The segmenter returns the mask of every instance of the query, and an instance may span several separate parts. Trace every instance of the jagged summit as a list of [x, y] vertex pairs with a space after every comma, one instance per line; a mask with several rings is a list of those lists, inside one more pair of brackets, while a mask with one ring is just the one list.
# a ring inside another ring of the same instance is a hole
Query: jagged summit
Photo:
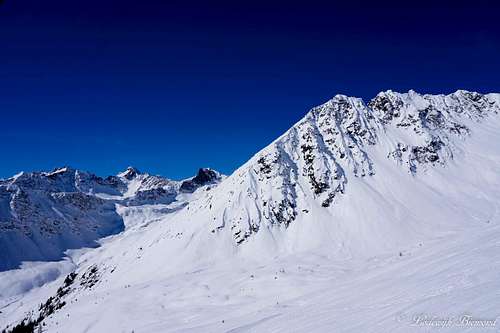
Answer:
[[141, 173], [137, 168], [130, 166], [126, 168], [126, 170], [118, 174], [119, 177], [122, 177], [128, 180], [131, 180], [136, 177], [136, 176], [141, 174]]
[[[367, 103], [359, 98], [337, 95], [325, 103], [310, 110], [305, 117], [271, 144], [253, 157], [224, 181], [206, 200], [199, 202], [200, 215], [189, 219], [202, 220], [216, 233], [230, 233], [236, 245], [261, 232], [274, 234], [280, 227], [296, 229], [306, 225], [322, 224], [336, 216], [342, 209], [337, 207], [351, 194], [357, 196], [357, 182], [379, 182], [385, 179], [396, 179], [405, 174], [410, 176], [403, 181], [411, 182], [412, 177], [423, 177], [434, 169], [443, 167], [458, 156], [463, 157], [468, 139], [485, 118], [498, 114], [500, 110], [499, 94], [482, 95], [474, 92], [460, 91], [447, 95], [422, 95], [412, 91], [405, 93], [388, 91], [380, 93]], [[313, 221], [318, 214], [324, 215], [319, 223]], [[345, 232], [353, 232], [347, 225], [341, 225]], [[206, 206], [211, 207], [210, 217], [202, 217], [207, 215]], [[355, 223], [360, 223], [365, 219], [359, 218]], [[360, 235], [353, 235], [353, 239], [358, 239]], [[379, 226], [381, 231], [388, 226]]]
[[192, 192], [198, 188], [202, 186], [215, 183], [221, 180], [221, 174], [216, 171], [209, 168], [200, 168], [196, 176], [191, 179], [183, 181], [181, 185], [180, 190], [184, 192]]
[[61, 167], [53, 169], [51, 172], [41, 172], [45, 175], [49, 177], [53, 177], [61, 174], [74, 172], [75, 170], [67, 166], [63, 166], [65, 167]]
[[[176, 203], [183, 182], [175, 181], [162, 177], [139, 172], [136, 168], [130, 167], [119, 175], [103, 178], [91, 173], [67, 167], [60, 167], [48, 172], [22, 172], [11, 178], [0, 181], [0, 271], [16, 267], [24, 260], [55, 260], [60, 258], [66, 249], [95, 245], [95, 240], [108, 235], [122, 231], [125, 227], [122, 216], [117, 212], [116, 206], [133, 207], [145, 205], [167, 205]], [[191, 180], [192, 184], [189, 193], [206, 184], [217, 184], [221, 177], [216, 171], [201, 168], [199, 173]], [[182, 206], [189, 197], [184, 196], [177, 205]], [[18, 251], [19, 246], [23, 247], [24, 251]]]
[[[0, 208], [9, 207], [0, 218], [8, 230], [0, 232], [0, 245], [25, 231], [29, 233], [33, 223], [43, 225], [43, 232], [69, 226], [78, 230], [106, 212], [105, 204], [122, 219], [125, 231], [106, 240], [101, 248], [76, 257], [77, 270], [52, 284], [51, 292], [31, 295], [3, 308], [5, 326], [39, 318], [49, 331], [72, 330], [76, 327], [95, 331], [140, 329], [154, 331], [177, 330], [257, 330], [272, 322], [266, 329], [275, 331], [284, 311], [291, 311], [288, 319], [293, 320], [303, 309], [302, 303], [314, 298], [326, 314], [330, 306], [338, 306], [340, 318], [352, 310], [354, 305], [363, 304], [358, 309], [372, 309], [373, 302], [364, 295], [380, 296], [380, 286], [391, 289], [393, 278], [404, 282], [393, 298], [379, 298], [379, 310], [370, 317], [387, 317], [387, 303], [395, 306], [388, 321], [394, 324], [403, 306], [413, 303], [415, 312], [458, 294], [469, 300], [471, 286], [489, 291], [491, 284], [483, 284], [485, 273], [492, 284], [497, 279], [489, 256], [497, 247], [500, 176], [500, 94], [481, 94], [461, 90], [446, 96], [383, 91], [366, 103], [358, 98], [339, 95], [312, 109], [286, 132], [226, 178], [204, 167], [192, 178], [179, 182], [144, 173], [130, 178], [111, 176], [104, 179], [77, 171], [70, 177], [57, 175], [54, 180], [42, 174], [24, 174], [8, 184], [0, 183]], [[249, 324], [241, 322], [244, 302], [254, 304], [263, 295], [269, 296], [267, 310]], [[423, 275], [417, 299], [406, 292], [415, 288], [413, 277], [429, 268], [429, 259], [436, 268]], [[148, 309], [140, 314], [140, 327], [120, 309]], [[294, 292], [316, 281], [324, 281], [306, 297]], [[237, 304], [237, 315], [227, 321], [227, 305]], [[169, 320], [185, 308], [190, 308], [184, 320]], [[465, 256], [467, 260], [468, 274], [457, 274]], [[345, 302], [361, 284], [366, 287], [361, 294]], [[41, 245], [52, 244], [26, 234], [26, 238]], [[198, 305], [208, 311], [206, 317], [198, 319]], [[483, 302], [477, 297], [465, 305], [472, 308]], [[8, 253], [16, 256], [19, 247], [11, 246]], [[90, 230], [102, 230], [102, 224], [91, 224]], [[458, 247], [453, 235], [467, 241]], [[485, 310], [498, 302], [492, 297]], [[214, 319], [214, 304], [221, 315]], [[404, 322], [401, 332], [407, 332], [409, 326]], [[323, 315], [312, 319], [322, 322]], [[22, 219], [34, 215], [36, 220]], [[446, 266], [450, 258], [455, 265]], [[481, 244], [481, 253], [474, 247]]]
[[[32, 226], [36, 226], [36, 233], [58, 233], [62, 225], [72, 225], [77, 231], [81, 222], [90, 217], [80, 211], [81, 207], [92, 208], [97, 215], [104, 211], [106, 216], [92, 217], [97, 222], [113, 214], [111, 205], [109, 211], [99, 208], [112, 203], [128, 206], [140, 206], [146, 204], [172, 204], [180, 193], [191, 194], [202, 186], [223, 182], [190, 204], [178, 214], [188, 220], [199, 221], [207, 233], [219, 235], [227, 234], [234, 244], [243, 244], [254, 236], [258, 239], [267, 234], [282, 245], [303, 243], [302, 237], [295, 234], [306, 225], [313, 226], [317, 223], [328, 230], [332, 225], [323, 225], [332, 219], [339, 221], [349, 220], [350, 226], [341, 222], [336, 228], [345, 234], [352, 234], [351, 242], [362, 241], [351, 227], [366, 228], [364, 216], [380, 215], [375, 206], [362, 206], [355, 209], [356, 220], [344, 216], [347, 203], [354, 198], [371, 198], [363, 184], [368, 184], [383, 197], [392, 198], [393, 194], [380, 189], [381, 184], [392, 183], [393, 179], [399, 179], [402, 183], [425, 179], [426, 174], [438, 171], [450, 164], [455, 165], [472, 153], [466, 144], [475, 133], [481, 133], [485, 118], [491, 119], [500, 112], [500, 94], [482, 94], [461, 90], [448, 95], [422, 95], [412, 91], [400, 93], [389, 90], [378, 94], [367, 103], [359, 98], [337, 95], [325, 103], [312, 109], [295, 125], [224, 180], [216, 171], [202, 167], [195, 177], [182, 181], [175, 181], [141, 172], [132, 166], [118, 175], [105, 178], [67, 167], [58, 168], [48, 172], [23, 173], [0, 183], [0, 197], [3, 207], [11, 207], [2, 212], [3, 230], [21, 230], [25, 238], [31, 238]], [[390, 227], [397, 219], [392, 219], [387, 225], [379, 224], [376, 234]], [[319, 233], [313, 243], [320, 244], [329, 233]], [[71, 212], [65, 212], [69, 202], [79, 209]], [[336, 236], [327, 240], [334, 245], [339, 241]], [[315, 227], [302, 233], [318, 232]], [[392, 226], [396, 229], [407, 228], [398, 224]], [[13, 245], [9, 253], [16, 253]]]

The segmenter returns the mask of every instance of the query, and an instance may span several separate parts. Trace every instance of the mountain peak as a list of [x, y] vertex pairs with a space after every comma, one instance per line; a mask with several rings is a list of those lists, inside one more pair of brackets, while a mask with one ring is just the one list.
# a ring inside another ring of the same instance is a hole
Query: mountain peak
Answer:
[[[312, 109], [305, 117], [235, 172], [217, 190], [217, 198], [210, 198], [204, 205], [212, 206], [212, 216], [210, 222], [216, 233], [226, 228], [238, 245], [260, 230], [279, 225], [285, 228], [294, 224], [295, 220], [310, 220], [312, 215], [307, 214], [314, 209], [317, 214], [337, 214], [334, 208], [340, 205], [360, 183], [369, 183], [385, 177], [404, 177], [404, 173], [423, 176], [434, 167], [443, 167], [462, 152], [465, 139], [472, 133], [472, 126], [489, 116], [500, 112], [500, 105], [496, 94], [485, 95], [469, 92], [436, 95], [422, 94], [412, 91], [405, 93], [388, 91], [380, 93], [367, 104], [360, 98], [337, 95], [325, 103]], [[213, 205], [214, 201], [220, 201], [220, 206]], [[390, 175], [386, 173], [388, 169], [394, 170]]]
[[198, 171], [197, 175], [192, 179], [200, 183], [206, 183], [215, 180], [219, 176], [217, 172], [209, 168], [200, 168]]
[[52, 171], [48, 172], [45, 172], [42, 174], [50, 178], [56, 177], [56, 176], [64, 174], [73, 172], [73, 174], [75, 170], [67, 166], [63, 166], [63, 167], [54, 168]]
[[[262, 274], [273, 274], [275, 283], [285, 283], [298, 274], [311, 275], [320, 264], [304, 271], [292, 258], [309, 261], [322, 257], [328, 261], [327, 269], [335, 269], [334, 280], [340, 265], [366, 263], [366, 268], [379, 270], [394, 262], [404, 269], [413, 256], [425, 264], [427, 260], [417, 254], [434, 255], [427, 248], [436, 244], [436, 253], [442, 253], [442, 240], [463, 231], [487, 224], [488, 254], [496, 245], [491, 233], [497, 220], [500, 155], [500, 95], [459, 91], [446, 95], [419, 94], [413, 91], [403, 93], [384, 91], [365, 104], [360, 98], [337, 95], [325, 103], [312, 109], [296, 124], [226, 178], [210, 168], [202, 168], [191, 178], [178, 182], [140, 172], [131, 166], [119, 174], [105, 179], [77, 171], [71, 174], [64, 167], [45, 173], [38, 172], [21, 176], [13, 187], [10, 182], [0, 183], [0, 236], [2, 240], [0, 255], [0, 270], [13, 268], [27, 260], [54, 260], [60, 258], [66, 249], [86, 246], [97, 238], [124, 231], [105, 242], [100, 250], [76, 256], [77, 268], [61, 285], [57, 292], [47, 300], [38, 298], [48, 294], [44, 291], [20, 299], [30, 301], [27, 305], [14, 303], [3, 308], [2, 323], [6, 317], [10, 323], [26, 315], [26, 323], [46, 315], [45, 307], [65, 308], [44, 322], [48, 328], [74, 327], [74, 321], [61, 319], [77, 316], [91, 307], [102, 306], [102, 310], [124, 294], [133, 306], [138, 293], [143, 293], [145, 282], [165, 281], [171, 278], [195, 278], [204, 284], [208, 265], [219, 264], [216, 277], [220, 276], [219, 268], [242, 272], [238, 281], [269, 284]], [[107, 288], [118, 291], [109, 293], [110, 301], [95, 303]], [[113, 324], [106, 322], [95, 330], [102, 331]], [[462, 249], [468, 253], [472, 244], [467, 240]], [[203, 297], [223, 293], [211, 291], [212, 286]], [[237, 283], [234, 290], [240, 294], [242, 285]], [[188, 281], [184, 287], [192, 289], [194, 282]], [[365, 269], [351, 269], [347, 270], [357, 274]], [[46, 288], [55, 292], [56, 282]], [[452, 244], [450, 253], [456, 254], [456, 245]], [[384, 270], [393, 277], [394, 268]], [[152, 288], [146, 295], [158, 295]], [[248, 268], [254, 261], [259, 266]], [[325, 277], [322, 268], [318, 276]]]
[[216, 171], [209, 168], [200, 168], [196, 176], [191, 179], [184, 181], [181, 185], [180, 190], [184, 192], [194, 192], [198, 188], [205, 185], [215, 183], [221, 179], [221, 174]]
[[126, 170], [118, 174], [119, 177], [122, 177], [128, 180], [131, 180], [136, 177], [136, 176], [141, 174], [141, 173], [137, 168], [130, 166], [126, 168]]

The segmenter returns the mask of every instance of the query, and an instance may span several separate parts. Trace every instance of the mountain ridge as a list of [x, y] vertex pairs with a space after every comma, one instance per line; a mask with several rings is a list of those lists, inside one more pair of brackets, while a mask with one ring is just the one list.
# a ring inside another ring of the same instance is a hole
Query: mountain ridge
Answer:
[[[0, 182], [0, 271], [14, 268], [23, 261], [52, 260], [60, 259], [66, 249], [92, 246], [97, 246], [96, 241], [100, 238], [121, 232], [125, 227], [122, 216], [117, 212], [116, 205], [131, 207], [152, 204], [168, 205], [175, 202], [183, 184], [191, 180], [175, 181], [141, 172], [131, 167], [115, 176], [103, 178], [91, 173], [67, 167], [60, 167], [47, 172], [23, 172]], [[206, 184], [202, 181], [191, 185], [192, 192]], [[220, 177], [211, 179], [210, 184], [216, 185]]]
[[[238, 174], [254, 175], [250, 182], [265, 183], [273, 182], [271, 187], [282, 189], [281, 193], [274, 193], [274, 198], [262, 200], [260, 206], [244, 228], [235, 227], [234, 237], [237, 243], [243, 241], [258, 229], [258, 225], [250, 221], [257, 221], [263, 212], [264, 219], [273, 224], [289, 225], [300, 212], [296, 209], [296, 188], [321, 202], [321, 206], [328, 208], [337, 197], [345, 192], [349, 174], [356, 178], [376, 175], [376, 167], [367, 151], [378, 144], [384, 146], [386, 156], [411, 174], [416, 175], [418, 168], [425, 170], [438, 165], [444, 166], [454, 153], [460, 153], [462, 144], [472, 131], [468, 128], [490, 115], [496, 114], [500, 111], [499, 94], [481, 95], [460, 90], [450, 95], [420, 95], [412, 91], [406, 94], [395, 93], [391, 91], [379, 94], [366, 105], [361, 99], [338, 95], [320, 106], [311, 109], [308, 114], [272, 143], [258, 153], [229, 177], [228, 182]], [[402, 113], [396, 117], [381, 101], [387, 95], [397, 102]], [[228, 222], [223, 220], [214, 229], [219, 230]], [[235, 216], [236, 221], [246, 219], [242, 216]], [[241, 194], [253, 186], [249, 184], [247, 189], [241, 189]], [[303, 180], [301, 186], [296, 186], [299, 179]], [[253, 200], [258, 200], [258, 192]], [[268, 185], [267, 192], [272, 192]], [[455, 108], [450, 110], [450, 104]]]
[[[228, 307], [234, 306], [230, 328], [249, 329], [240, 322], [240, 304], [247, 304], [250, 317], [262, 318], [254, 324], [260, 328], [268, 320], [248, 305], [262, 298], [266, 300], [265, 309], [277, 315], [269, 318], [270, 323], [280, 323], [281, 314], [308, 302], [298, 291], [311, 276], [318, 281], [328, 281], [315, 295], [327, 294], [330, 285], [340, 292], [349, 287], [346, 280], [354, 278], [363, 287], [362, 280], [372, 281], [381, 266], [385, 273], [377, 284], [392, 279], [400, 281], [398, 288], [404, 294], [413, 286], [402, 283], [426, 264], [412, 267], [412, 257], [424, 253], [437, 265], [441, 262], [436, 256], [459, 257], [449, 272], [460, 265], [461, 256], [470, 252], [468, 235], [488, 242], [481, 247], [483, 256], [496, 246], [488, 232], [498, 233], [500, 222], [500, 130], [500, 94], [480, 94], [461, 90], [448, 95], [421, 95], [412, 91], [406, 93], [382, 92], [367, 103], [358, 98], [337, 95], [325, 103], [312, 109], [291, 128], [214, 186], [210, 184], [192, 193], [180, 193], [190, 199], [174, 206], [151, 204], [130, 205], [119, 209], [126, 227], [124, 231], [106, 240], [99, 249], [70, 255], [77, 268], [71, 274], [29, 294], [22, 306], [7, 305], [5, 326], [25, 320], [41, 320], [51, 331], [79, 327], [98, 331], [136, 327], [146, 331], [187, 330], [228, 330], [224, 320]], [[443, 297], [438, 288], [445, 288], [437, 284], [420, 286], [423, 295], [406, 295], [408, 304], [420, 299]], [[454, 276], [449, 289], [476, 284], [472, 275]], [[129, 318], [130, 313], [116, 310], [146, 308], [139, 321]], [[167, 322], [164, 318], [171, 312], [185, 315], [180, 322]], [[476, 257], [470, 255], [467, 259], [474, 272], [483, 273], [485, 266], [474, 266]], [[467, 246], [458, 249], [446, 243], [456, 240]], [[131, 181], [141, 185], [140, 175], [135, 175]], [[336, 285], [337, 276], [345, 277], [342, 285]], [[398, 326], [396, 331], [407, 332], [408, 326]], [[428, 277], [441, 274], [438, 267]], [[487, 270], [488, 282], [495, 276]], [[212, 179], [204, 173], [198, 179]], [[382, 300], [385, 317], [387, 303]], [[477, 294], [470, 302], [478, 302]], [[188, 311], [195, 304], [196, 312]], [[198, 315], [198, 309], [208, 310]]]

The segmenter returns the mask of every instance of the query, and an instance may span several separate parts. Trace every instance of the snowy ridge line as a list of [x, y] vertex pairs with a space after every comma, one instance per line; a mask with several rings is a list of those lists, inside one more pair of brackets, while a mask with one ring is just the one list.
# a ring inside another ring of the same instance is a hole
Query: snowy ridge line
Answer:
[[[412, 91], [405, 94], [388, 91], [379, 94], [366, 105], [361, 99], [339, 95], [312, 110], [289, 130], [226, 178], [191, 191], [191, 186], [209, 177], [210, 172], [193, 178], [170, 204], [120, 205], [115, 211], [123, 220], [125, 231], [104, 240], [101, 247], [72, 256], [76, 268], [70, 285], [64, 283], [65, 270], [59, 270], [60, 279], [29, 292], [1, 308], [0, 326], [10, 329], [24, 320], [46, 328], [48, 332], [77, 331], [205, 332], [230, 330], [323, 332], [331, 329], [341, 332], [377, 331], [410, 332], [409, 316], [430, 311], [439, 314], [445, 309], [457, 313], [478, 308], [486, 318], [496, 318], [498, 279], [498, 243], [500, 212], [500, 94], [480, 94], [462, 91], [447, 95], [420, 95]], [[98, 199], [112, 202], [100, 193]], [[59, 207], [55, 208], [61, 215], [66, 213]]]
[[90, 173], [68, 167], [57, 168], [50, 172], [24, 172], [5, 180], [0, 181], [0, 271], [17, 267], [24, 261], [37, 261], [60, 260], [67, 249], [97, 246], [98, 239], [123, 231], [126, 226], [121, 215], [117, 213], [116, 205], [128, 207], [150, 205], [180, 205], [187, 200], [194, 191], [203, 186], [216, 185], [223, 177], [217, 172], [210, 169], [200, 169], [196, 176], [182, 181], [175, 181], [158, 176], [148, 174], [131, 167], [115, 176], [102, 178]]
[[208, 201], [227, 200], [230, 208], [223, 204], [225, 212], [212, 213], [212, 232], [219, 232], [226, 226], [231, 229], [233, 238], [238, 245], [242, 243], [264, 226], [271, 227], [280, 225], [286, 228], [299, 216], [309, 211], [313, 201], [325, 209], [335, 210], [334, 205], [347, 190], [352, 179], [376, 176], [378, 164], [387, 159], [412, 176], [424, 176], [432, 167], [439, 166], [443, 167], [458, 154], [462, 154], [465, 139], [471, 135], [476, 125], [491, 115], [497, 114], [500, 110], [499, 94], [482, 94], [460, 90], [448, 95], [421, 95], [413, 91], [398, 93], [390, 91], [380, 93], [367, 104], [358, 98], [337, 95], [327, 102], [313, 109], [290, 129], [232, 174]]

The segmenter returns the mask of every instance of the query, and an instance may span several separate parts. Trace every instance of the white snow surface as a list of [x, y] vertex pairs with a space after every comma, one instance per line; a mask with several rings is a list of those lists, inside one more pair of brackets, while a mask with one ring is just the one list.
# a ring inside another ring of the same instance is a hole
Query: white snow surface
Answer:
[[[405, 94], [388, 91], [380, 94], [366, 105], [361, 99], [338, 95], [323, 105], [313, 109], [297, 124], [216, 186], [204, 186], [180, 200], [162, 203], [116, 204], [116, 212], [123, 220], [125, 231], [100, 240], [101, 247], [70, 252], [64, 263], [26, 264], [19, 269], [0, 273], [0, 328], [15, 325], [25, 318], [38, 318], [40, 304], [58, 294], [58, 287], [69, 291], [59, 298], [66, 304], [42, 320], [45, 332], [425, 332], [437, 330], [447, 332], [500, 331], [500, 288], [500, 94], [483, 95], [462, 91], [447, 95], [421, 95], [411, 91]], [[73, 266], [77, 277], [68, 286], [62, 281]], [[479, 323], [490, 324], [492, 328], [476, 327]]]
[[[97, 246], [96, 240], [123, 231], [126, 226], [117, 206], [140, 207], [143, 212], [150, 205], [171, 206], [163, 209], [164, 214], [180, 207], [188, 201], [193, 192], [182, 191], [182, 184], [189, 183], [191, 191], [206, 185], [203, 179], [193, 185], [191, 178], [184, 181], [175, 181], [141, 172], [131, 167], [117, 176], [110, 176], [104, 179], [88, 172], [64, 167], [48, 172], [33, 172], [21, 173], [6, 180], [0, 180], [0, 272], [17, 268], [25, 261], [53, 261], [62, 259], [66, 250]], [[216, 179], [209, 179], [212, 187], [220, 181], [221, 177], [218, 173]]]

